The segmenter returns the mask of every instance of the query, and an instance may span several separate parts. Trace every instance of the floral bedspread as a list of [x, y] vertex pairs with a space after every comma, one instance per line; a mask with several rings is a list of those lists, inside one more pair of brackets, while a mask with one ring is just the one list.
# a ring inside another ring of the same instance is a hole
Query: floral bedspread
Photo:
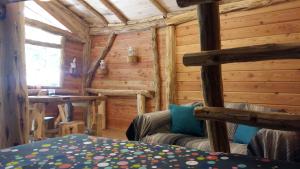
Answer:
[[149, 168], [159, 168], [163, 169], [172, 168], [177, 169], [190, 168], [213, 169], [252, 169], [256, 168], [261, 169], [276, 169], [280, 168], [289, 169], [299, 169], [300, 165], [296, 164], [274, 161], [270, 161], [266, 159], [256, 159], [249, 157], [240, 155], [219, 153], [210, 153], [204, 152], [194, 149], [189, 149], [181, 147], [165, 145], [150, 145], [145, 143], [114, 140], [84, 135], [71, 135], [63, 137], [50, 139], [30, 144], [0, 150], [0, 168], [50, 168], [58, 168], [62, 169], [69, 168], [87, 169], [102, 168], [106, 169], [123, 168], [121, 169], [130, 168], [144, 169]]

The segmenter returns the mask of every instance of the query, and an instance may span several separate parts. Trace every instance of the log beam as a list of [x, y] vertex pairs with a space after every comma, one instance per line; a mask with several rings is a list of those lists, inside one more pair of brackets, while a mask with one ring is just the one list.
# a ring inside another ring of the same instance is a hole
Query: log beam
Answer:
[[117, 7], [108, 0], [100, 0], [100, 3], [101, 1], [104, 6], [105, 6], [112, 12], [117, 16], [122, 23], [127, 24], [128, 20], [128, 19]]
[[[55, 94], [60, 95], [79, 95], [80, 93], [80, 91], [75, 89], [55, 89]], [[47, 94], [49, 89], [28, 89], [28, 95], [32, 96], [34, 95], [38, 95], [39, 92], [44, 91], [45, 91]]]
[[300, 115], [290, 114], [286, 113], [272, 112], [263, 112], [249, 111], [232, 109], [220, 107], [205, 107], [201, 108], [196, 108], [195, 111], [195, 116], [200, 119], [210, 120], [225, 121], [231, 122], [234, 123], [239, 123], [243, 124], [256, 126], [260, 127], [280, 130], [295, 131], [300, 131]]
[[157, 32], [156, 28], [152, 28], [152, 41], [153, 59], [153, 79], [154, 79], [153, 83], [155, 95], [154, 97], [155, 107], [155, 111], [159, 111], [161, 108], [161, 82], [160, 77], [159, 60], [158, 48], [157, 41]]
[[199, 53], [185, 54], [183, 58], [183, 62], [185, 66], [191, 66], [214, 65], [241, 62], [246, 62], [261, 61], [268, 60], [291, 59], [300, 59], [300, 44], [291, 43], [293, 44], [269, 44], [252, 46], [246, 47], [242, 47], [229, 49], [225, 49], [208, 51], [204, 51]]
[[151, 3], [162, 13], [164, 18], [166, 18], [168, 13], [168, 12], [162, 5], [158, 0], [150, 0]]
[[78, 0], [79, 3], [83, 6], [94, 15], [104, 24], [107, 26], [108, 24], [108, 22], [106, 18], [100, 13], [96, 10], [84, 0]]
[[146, 96], [144, 97], [153, 98], [153, 93], [151, 91], [145, 90], [120, 90], [104, 89], [96, 89], [88, 88], [85, 90], [89, 93], [94, 94], [100, 94], [106, 96], [135, 96], [140, 94]]
[[109, 37], [107, 42], [104, 48], [101, 52], [98, 58], [96, 58], [96, 59], [92, 64], [89, 70], [88, 71], [86, 79], [87, 79], [86, 82], [86, 86], [89, 87], [91, 86], [92, 80], [100, 64], [101, 60], [105, 59], [105, 58], [109, 52], [113, 44], [116, 37], [116, 34], [114, 33], [112, 33]]
[[63, 47], [63, 45], [50, 43], [37, 41], [33, 40], [26, 39], [25, 42], [27, 44], [29, 44], [39, 46], [54, 48], [62, 49]]
[[89, 29], [89, 25], [84, 21], [76, 15], [69, 9], [60, 3], [56, 0], [51, 0], [53, 1], [35, 1], [36, 3], [44, 9], [56, 19], [60, 22], [70, 30], [77, 36], [78, 36], [82, 39], [86, 40], [87, 38], [88, 33]]
[[63, 30], [54, 26], [46, 24], [47, 23], [40, 22], [40, 21], [27, 18], [25, 18], [25, 24], [33, 27], [41, 29], [41, 30], [49, 32], [55, 34], [63, 36], [70, 40], [76, 41], [83, 42], [86, 40], [82, 39], [74, 34], [65, 30]]
[[26, 80], [25, 53], [24, 45], [25, 41], [24, 26], [24, 17], [23, 15], [24, 3], [20, 3], [16, 4], [10, 4], [6, 5], [6, 16], [4, 20], [0, 20], [0, 139], [0, 148], [4, 148], [27, 143], [29, 139], [29, 123], [28, 100], [28, 96]]
[[175, 31], [175, 27], [173, 26], [168, 26], [166, 29], [166, 59], [165, 63], [166, 81], [166, 107], [168, 108], [169, 105], [175, 102], [175, 91], [176, 75], [176, 71], [175, 64], [176, 66], [175, 60], [176, 60], [175, 56], [176, 44]]
[[164, 21], [161, 16], [160, 19], [156, 18], [157, 19], [152, 19], [152, 18], [148, 20], [146, 19], [142, 21], [136, 22], [130, 21], [129, 20], [127, 25], [123, 25], [103, 27], [92, 27], [90, 30], [90, 35], [100, 35], [109, 34], [112, 32], [119, 34], [121, 33], [125, 33], [139, 31], [148, 30], [152, 27], [164, 27], [165, 25], [165, 21]]
[[[220, 28], [219, 5], [217, 2], [212, 3], [207, 3], [198, 5], [198, 16], [200, 28], [200, 41], [202, 51], [221, 49]], [[202, 84], [204, 100], [206, 106], [217, 107], [224, 107], [223, 92], [223, 88], [221, 70], [221, 65], [216, 65], [212, 66], [202, 66], [201, 72]], [[210, 142], [210, 146], [213, 152], [224, 152], [229, 153], [230, 149], [228, 137], [227, 132], [226, 123], [217, 121], [207, 121], [207, 127], [208, 135]]]

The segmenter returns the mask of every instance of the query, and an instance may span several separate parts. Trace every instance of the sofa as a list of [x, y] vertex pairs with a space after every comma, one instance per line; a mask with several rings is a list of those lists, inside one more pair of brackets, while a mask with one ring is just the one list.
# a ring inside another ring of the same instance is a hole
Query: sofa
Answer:
[[[165, 144], [182, 146], [190, 148], [194, 148], [209, 152], [210, 150], [210, 145], [207, 137], [207, 133], [205, 133], [204, 137], [197, 137], [189, 135], [174, 133], [170, 133], [171, 114], [169, 110], [147, 113], [136, 117], [131, 124], [126, 133], [129, 140], [146, 142], [152, 144]], [[291, 161], [299, 161], [300, 140], [299, 133], [295, 132], [290, 132], [266, 129], [260, 129], [256, 135], [249, 144], [244, 144], [234, 143], [233, 140], [234, 135], [237, 128], [237, 124], [231, 123], [227, 123], [227, 129], [230, 145], [231, 153], [258, 156], [258, 157]], [[282, 110], [270, 108], [262, 106], [242, 103], [225, 103], [225, 108], [230, 108], [244, 110], [266, 112], [283, 112]], [[199, 106], [203, 106], [203, 104], [199, 102], [191, 104], [196, 104]], [[274, 148], [270, 148], [267, 144], [273, 145]], [[283, 143], [277, 146], [276, 142]]]

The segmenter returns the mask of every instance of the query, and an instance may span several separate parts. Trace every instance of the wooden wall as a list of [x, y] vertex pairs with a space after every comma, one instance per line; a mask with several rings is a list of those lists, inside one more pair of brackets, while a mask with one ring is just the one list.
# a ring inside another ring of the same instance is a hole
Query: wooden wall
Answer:
[[[64, 71], [63, 76], [64, 76], [62, 88], [73, 89], [81, 90], [82, 89], [82, 85], [83, 65], [83, 50], [84, 44], [77, 42], [69, 40], [66, 40], [64, 45], [64, 49], [63, 70]], [[69, 74], [70, 63], [74, 60], [72, 59], [76, 58], [77, 67], [78, 75], [74, 76]]]
[[[290, 112], [300, 113], [300, 61], [294, 60], [283, 60], [279, 61], [268, 61], [252, 63], [248, 63], [228, 64], [223, 66], [224, 96], [226, 102], [244, 102], [265, 105], [271, 107], [282, 108]], [[272, 43], [279, 43], [300, 42], [300, 1], [296, 1], [287, 3], [249, 11], [229, 13], [221, 16], [221, 30], [222, 48], [228, 48], [261, 44]], [[195, 52], [200, 51], [199, 44], [199, 32], [196, 20], [176, 26], [177, 46], [177, 62], [176, 66], [177, 72], [177, 87], [176, 91], [178, 104], [184, 103], [202, 99], [202, 92], [200, 81], [200, 67], [185, 67], [182, 63], [182, 57], [184, 53]]]
[[[140, 31], [142, 32], [126, 33], [117, 35], [116, 39], [111, 50], [108, 54], [105, 60], [108, 67], [108, 74], [103, 77], [97, 72], [92, 83], [92, 88], [109, 89], [140, 89], [153, 91], [153, 53], [151, 45], [152, 30]], [[137, 114], [136, 97], [109, 97], [107, 103], [107, 120], [108, 128], [126, 130], [130, 123]], [[91, 62], [97, 57], [105, 45], [108, 39], [108, 36], [92, 36]], [[133, 64], [127, 63], [127, 50], [129, 46], [135, 47], [139, 60], [138, 64]], [[164, 38], [164, 29], [158, 30], [158, 41], [159, 53], [161, 57], [165, 51]], [[154, 104], [151, 99], [147, 99], [146, 105], [146, 112], [152, 112]], [[165, 77], [162, 69], [161, 71], [161, 77]], [[160, 62], [161, 67], [163, 67], [163, 59]]]

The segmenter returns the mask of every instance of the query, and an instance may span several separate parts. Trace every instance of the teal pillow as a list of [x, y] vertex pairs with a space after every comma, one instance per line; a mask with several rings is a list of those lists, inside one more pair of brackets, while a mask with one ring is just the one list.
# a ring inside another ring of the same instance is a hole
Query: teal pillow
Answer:
[[194, 106], [180, 106], [171, 104], [169, 107], [169, 108], [171, 112], [171, 132], [174, 133], [178, 133], [185, 134], [189, 135], [200, 136], [200, 137], [204, 135], [204, 132], [203, 121], [197, 120], [194, 116]]
[[258, 132], [259, 128], [246, 125], [239, 124], [234, 135], [233, 142], [243, 144], [249, 144], [251, 140], [256, 134]]

